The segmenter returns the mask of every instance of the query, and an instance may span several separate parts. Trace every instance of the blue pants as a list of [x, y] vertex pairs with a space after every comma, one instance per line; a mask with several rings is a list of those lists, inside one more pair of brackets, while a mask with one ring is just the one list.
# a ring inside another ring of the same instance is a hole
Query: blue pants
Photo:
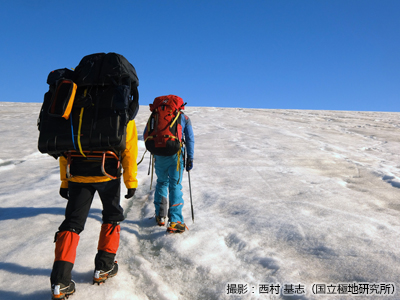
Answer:
[[182, 210], [184, 202], [183, 200], [182, 185], [181, 186], [183, 171], [183, 163], [182, 154], [180, 157], [180, 168], [177, 172], [177, 165], [178, 155], [176, 154], [172, 156], [154, 156], [155, 160], [155, 170], [157, 177], [157, 181], [154, 199], [155, 210], [156, 216], [166, 217], [167, 215], [168, 199], [169, 201], [168, 216], [169, 222], [178, 222], [185, 223], [182, 214]]

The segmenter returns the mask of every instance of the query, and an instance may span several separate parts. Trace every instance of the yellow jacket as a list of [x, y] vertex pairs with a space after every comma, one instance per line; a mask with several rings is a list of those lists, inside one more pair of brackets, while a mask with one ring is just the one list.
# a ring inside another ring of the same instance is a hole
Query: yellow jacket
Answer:
[[[135, 121], [131, 120], [127, 125], [126, 142], [126, 149], [122, 153], [122, 159], [123, 177], [126, 188], [137, 188], [138, 184], [137, 178], [137, 166], [138, 144], [138, 138], [136, 126]], [[61, 188], [68, 188], [68, 181], [82, 183], [90, 183], [105, 182], [111, 180], [108, 176], [74, 176], [68, 179], [66, 176], [67, 160], [63, 155], [59, 160], [60, 170]]]

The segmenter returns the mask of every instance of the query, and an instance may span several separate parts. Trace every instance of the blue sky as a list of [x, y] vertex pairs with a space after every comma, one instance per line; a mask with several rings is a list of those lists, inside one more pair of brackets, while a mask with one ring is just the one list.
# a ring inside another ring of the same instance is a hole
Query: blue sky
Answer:
[[41, 102], [48, 88], [46, 81], [49, 71], [60, 68], [75, 68], [83, 56], [99, 52], [116, 52], [125, 56], [135, 67], [139, 77], [140, 104], [147, 105], [157, 96], [168, 94], [179, 95], [192, 106], [330, 110], [379, 111], [398, 111], [400, 95], [400, 0], [165, 0], [98, 0], [76, 1], [24, 0], [4, 1], [0, 3], [0, 53], [2, 69], [0, 76], [1, 101], [22, 102]]

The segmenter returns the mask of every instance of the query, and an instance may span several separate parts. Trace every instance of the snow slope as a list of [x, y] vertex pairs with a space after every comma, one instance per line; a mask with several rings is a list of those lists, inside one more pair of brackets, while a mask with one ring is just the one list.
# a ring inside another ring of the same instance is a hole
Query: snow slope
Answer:
[[[77, 284], [77, 291], [71, 299], [155, 299], [354, 299], [400, 299], [400, 291], [391, 297], [313, 294], [314, 284], [365, 283], [385, 283], [400, 290], [400, 113], [242, 109], [186, 107], [187, 114], [191, 117], [196, 139], [194, 168], [191, 177], [195, 222], [191, 218], [187, 172], [183, 181], [185, 199], [184, 214], [189, 231], [181, 235], [165, 235], [165, 228], [155, 226], [153, 200], [148, 171], [149, 155], [138, 168], [139, 189], [132, 200], [121, 199], [127, 219], [122, 223], [121, 242], [117, 256], [120, 267], [119, 275], [100, 287], [91, 285], [94, 258], [101, 221], [101, 204], [96, 197], [80, 241], [73, 277]], [[0, 153], [0, 300], [50, 299], [49, 277], [54, 257], [54, 234], [62, 221], [66, 202], [58, 195], [59, 183], [58, 162], [51, 157], [38, 152], [36, 120], [40, 109], [39, 103], [4, 103], [0, 104], [0, 134], [2, 142]], [[293, 296], [260, 294], [262, 284], [302, 284], [305, 294]], [[149, 114], [148, 107], [142, 105], [136, 120], [140, 138]], [[239, 295], [227, 289], [227, 284], [247, 284], [247, 293]], [[139, 143], [139, 156], [145, 152], [142, 139]], [[121, 196], [127, 191], [123, 186]]]

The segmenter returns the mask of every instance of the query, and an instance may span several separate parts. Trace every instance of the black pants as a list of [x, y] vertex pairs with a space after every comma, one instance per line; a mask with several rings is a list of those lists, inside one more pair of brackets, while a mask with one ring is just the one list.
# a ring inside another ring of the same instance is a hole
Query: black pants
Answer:
[[81, 183], [69, 182], [69, 199], [65, 213], [65, 219], [59, 228], [59, 231], [71, 230], [72, 229], [79, 234], [84, 230], [84, 226], [92, 203], [95, 192], [97, 191], [99, 195], [103, 205], [102, 217], [103, 223], [107, 223], [120, 222], [124, 220], [123, 211], [122, 207], [120, 205], [120, 179], [118, 179], [100, 183]]
[[[51, 276], [51, 284], [57, 284], [61, 283], [68, 285], [71, 279], [71, 273], [76, 256], [64, 254], [76, 251], [77, 244], [79, 239], [78, 235], [83, 231], [96, 190], [102, 202], [103, 207], [102, 216], [103, 224], [114, 224], [115, 227], [119, 222], [124, 221], [123, 210], [120, 204], [120, 179], [99, 183], [79, 183], [69, 182], [69, 198], [65, 213], [65, 219], [59, 227], [60, 239], [64, 239], [56, 242], [56, 257]], [[111, 268], [114, 262], [115, 254], [99, 250], [95, 259], [95, 269], [109, 270], [106, 268]], [[65, 232], [71, 232], [65, 238]], [[118, 226], [118, 240], [119, 238], [119, 224]], [[102, 230], [101, 235], [107, 233]], [[115, 234], [114, 230], [110, 231]]]

